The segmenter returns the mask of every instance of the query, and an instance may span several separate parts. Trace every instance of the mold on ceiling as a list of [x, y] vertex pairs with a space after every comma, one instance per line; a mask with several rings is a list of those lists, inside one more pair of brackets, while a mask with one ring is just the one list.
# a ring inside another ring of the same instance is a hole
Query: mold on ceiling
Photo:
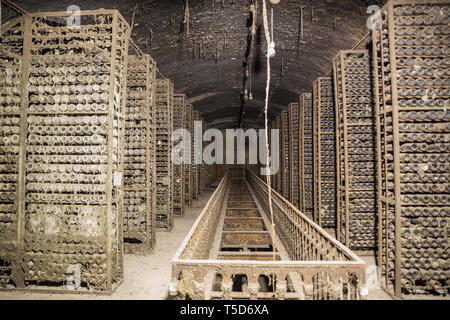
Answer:
[[[59, 0], [15, 0], [17, 4], [28, 12], [63, 11], [75, 3], [81, 10], [100, 9], [117, 9], [131, 23], [134, 12], [134, 25], [132, 35], [134, 41], [142, 50], [152, 56], [162, 74], [173, 81], [177, 92], [186, 94], [188, 99], [213, 128], [234, 128], [240, 126], [241, 100], [246, 52], [248, 43], [250, 8], [252, 0], [98, 0]], [[274, 36], [276, 55], [271, 60], [271, 82], [269, 112], [270, 119], [274, 119], [290, 102], [297, 101], [300, 94], [311, 90], [313, 81], [320, 76], [326, 75], [331, 69], [331, 60], [339, 50], [349, 49], [368, 32], [366, 22], [369, 16], [366, 9], [371, 5], [381, 5], [386, 1], [378, 0], [324, 0], [281, 0], [279, 4], [273, 6], [267, 1], [269, 12], [273, 7], [274, 17]], [[262, 12], [261, 0], [256, 0], [257, 8], [255, 19], [256, 33], [253, 39], [253, 48], [248, 61], [251, 66], [251, 92], [254, 99], [245, 101], [242, 128], [260, 128], [264, 126], [264, 107], [266, 72], [266, 45], [261, 16]], [[245, 83], [250, 90], [250, 77]]]

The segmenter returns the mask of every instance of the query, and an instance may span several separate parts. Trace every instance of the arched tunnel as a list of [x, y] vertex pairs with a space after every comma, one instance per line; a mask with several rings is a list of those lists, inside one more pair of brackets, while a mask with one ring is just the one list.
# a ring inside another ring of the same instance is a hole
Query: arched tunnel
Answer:
[[[450, 280], [448, 240], [450, 215], [450, 0], [76, 0], [1, 0], [0, 43], [0, 300], [53, 298], [187, 300], [311, 300], [448, 299]], [[213, 315], [214, 310], [174, 303], [169, 318], [185, 315]]]

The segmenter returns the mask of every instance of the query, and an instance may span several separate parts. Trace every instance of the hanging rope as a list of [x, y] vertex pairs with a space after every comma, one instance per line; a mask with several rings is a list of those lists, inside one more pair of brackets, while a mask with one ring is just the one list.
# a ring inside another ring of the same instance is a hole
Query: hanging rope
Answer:
[[270, 156], [269, 152], [268, 133], [268, 106], [270, 83], [270, 59], [274, 52], [274, 45], [272, 41], [273, 39], [273, 10], [272, 13], [272, 38], [269, 32], [268, 20], [267, 15], [266, 1], [262, 0], [263, 4], [263, 21], [264, 29], [267, 45], [267, 52], [266, 56], [267, 60], [267, 75], [265, 97], [265, 107], [264, 111], [265, 115], [265, 127], [266, 149], [266, 181], [268, 188], [268, 198], [271, 221], [272, 244], [273, 250], [273, 260], [277, 259], [276, 258], [275, 243], [274, 236], [275, 238], [275, 226], [274, 222], [272, 202], [271, 187], [271, 178], [269, 170], [269, 160]]
[[303, 42], [304, 38], [304, 19], [303, 21], [304, 17], [303, 6], [300, 6], [300, 37]]
[[130, 36], [132, 33], [133, 29], [135, 25], [135, 16], [137, 12], [138, 6], [137, 4], [136, 4], [133, 10], [131, 23], [130, 28], [131, 26], [130, 31]]
[[186, 0], [185, 7], [185, 12], [184, 19], [183, 23], [185, 24], [186, 32], [186, 33], [189, 37], [190, 27], [190, 15], [189, 4], [188, 0]]

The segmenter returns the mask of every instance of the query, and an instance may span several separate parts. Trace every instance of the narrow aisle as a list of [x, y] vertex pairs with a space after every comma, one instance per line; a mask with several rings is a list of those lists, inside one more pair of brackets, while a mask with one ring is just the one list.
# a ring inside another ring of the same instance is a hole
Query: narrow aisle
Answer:
[[226, 203], [226, 210], [221, 237], [221, 242], [218, 260], [261, 260], [259, 261], [272, 260], [272, 240], [270, 234], [258, 208], [254, 198], [247, 185], [245, 179], [232, 179]]

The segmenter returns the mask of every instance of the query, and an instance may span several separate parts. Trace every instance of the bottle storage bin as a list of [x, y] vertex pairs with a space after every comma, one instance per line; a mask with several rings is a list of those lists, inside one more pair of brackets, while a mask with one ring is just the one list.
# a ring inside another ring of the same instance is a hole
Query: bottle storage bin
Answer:
[[367, 50], [349, 50], [340, 52], [333, 60], [336, 112], [336, 140], [338, 172], [337, 198], [338, 204], [338, 226], [337, 231], [338, 239], [353, 249], [364, 250], [373, 250], [376, 246], [376, 194], [375, 135], [375, 117], [374, 110], [373, 77], [371, 71], [371, 59]]
[[276, 175], [276, 191], [281, 194], [282, 190], [282, 176], [283, 156], [283, 150], [282, 137], [281, 116], [279, 116], [275, 119], [275, 123], [276, 127], [279, 131], [278, 130], [279, 138], [279, 153], [278, 151], [279, 159], [279, 167], [280, 167]]
[[390, 1], [380, 10], [380, 20], [372, 34], [377, 111], [377, 141], [379, 145], [377, 156], [379, 184], [379, 233], [380, 237], [379, 260], [387, 289], [398, 297], [415, 294], [449, 295], [448, 242], [450, 207], [449, 183], [450, 135], [450, 113], [447, 109], [450, 95], [449, 41], [450, 5], [448, 1], [416, 1]]
[[159, 230], [171, 231], [173, 227], [173, 208], [172, 204], [173, 198], [173, 163], [171, 157], [172, 144], [171, 139], [173, 128], [173, 85], [171, 81], [167, 79], [157, 79], [156, 84], [156, 225]]
[[313, 125], [314, 137], [313, 141], [314, 147], [314, 220], [321, 226], [325, 228], [336, 228], [336, 142], [335, 138], [336, 132], [336, 122], [333, 97], [334, 95], [331, 78], [322, 77], [315, 80], [313, 86], [313, 105], [314, 103]]
[[127, 58], [130, 27], [117, 10], [80, 11], [81, 28], [68, 28], [65, 22], [70, 13], [50, 12], [30, 14], [18, 18], [2, 31], [2, 38], [0, 63], [2, 72], [7, 75], [1, 79], [9, 85], [1, 85], [3, 99], [0, 111], [0, 120], [2, 124], [0, 149], [2, 189], [0, 203], [0, 215], [7, 217], [1, 224], [0, 256], [7, 277], [4, 286], [33, 290], [69, 290], [67, 283], [74, 278], [81, 291], [112, 292], [122, 280], [122, 228], [125, 104], [126, 94]]
[[156, 173], [155, 158], [155, 110], [154, 105], [156, 78], [156, 64], [149, 55], [137, 52], [128, 56], [127, 102], [125, 112], [126, 116], [125, 131], [125, 156], [124, 179], [124, 251], [130, 253], [148, 253], [155, 245], [156, 204], [156, 198], [155, 177]]

